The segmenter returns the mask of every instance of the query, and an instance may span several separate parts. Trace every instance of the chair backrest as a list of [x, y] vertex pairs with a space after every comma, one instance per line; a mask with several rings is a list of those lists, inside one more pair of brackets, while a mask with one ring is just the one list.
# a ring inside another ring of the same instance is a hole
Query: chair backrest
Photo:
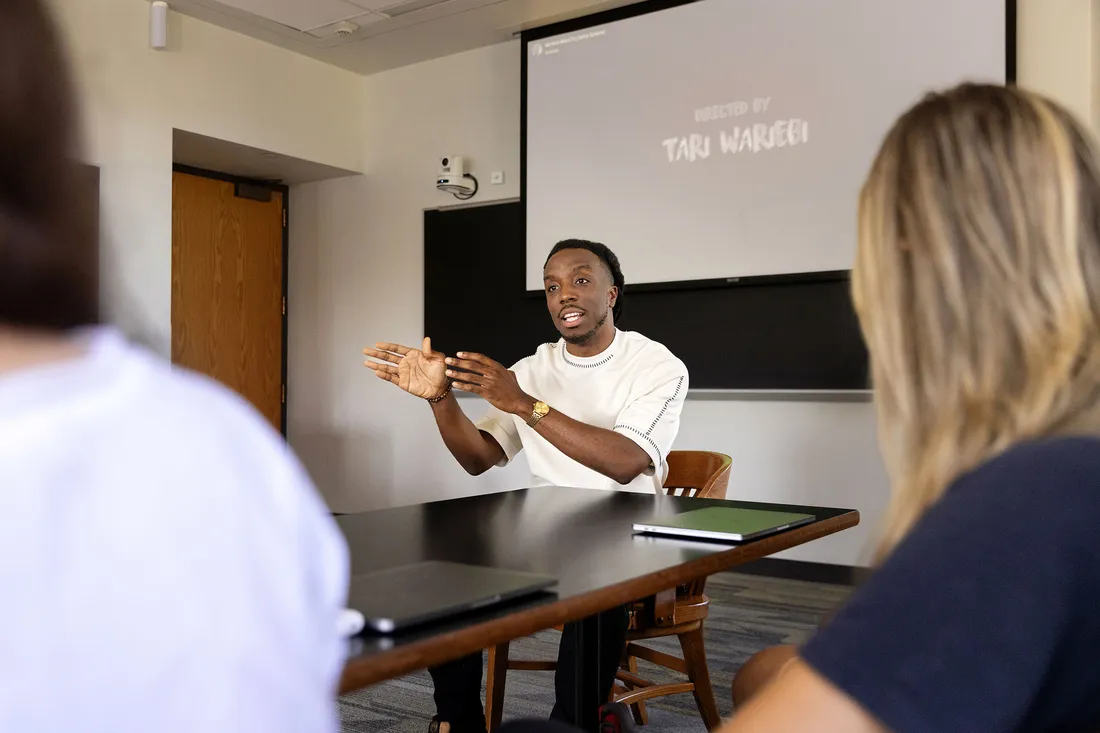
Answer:
[[[725, 500], [731, 471], [732, 457], [722, 453], [705, 451], [671, 451], [667, 457], [668, 475], [663, 485], [667, 495]], [[689, 601], [702, 597], [705, 589], [706, 577], [686, 583], [677, 589], [677, 598]]]
[[732, 461], [731, 457], [721, 453], [705, 451], [671, 451], [667, 457], [668, 475], [663, 485], [668, 495], [700, 498], [725, 499], [727, 491]]

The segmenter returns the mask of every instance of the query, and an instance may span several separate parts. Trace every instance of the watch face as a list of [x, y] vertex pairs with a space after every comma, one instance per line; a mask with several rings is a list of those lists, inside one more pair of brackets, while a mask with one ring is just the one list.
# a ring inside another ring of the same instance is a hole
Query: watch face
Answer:
[[540, 402], [536, 402], [534, 408], [535, 413], [544, 416], [549, 412], [550, 408], [546, 403]]

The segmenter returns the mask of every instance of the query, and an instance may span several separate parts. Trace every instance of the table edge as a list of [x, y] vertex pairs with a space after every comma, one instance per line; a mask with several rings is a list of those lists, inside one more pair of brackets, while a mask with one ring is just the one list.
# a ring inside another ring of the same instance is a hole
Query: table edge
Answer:
[[570, 598], [549, 603], [375, 654], [362, 660], [352, 659], [345, 664], [340, 683], [340, 695], [415, 671], [447, 662], [503, 642], [510, 641], [634, 601], [704, 576], [708, 576], [812, 541], [858, 525], [860, 518], [858, 510], [850, 511], [753, 542], [708, 555], [679, 565]]

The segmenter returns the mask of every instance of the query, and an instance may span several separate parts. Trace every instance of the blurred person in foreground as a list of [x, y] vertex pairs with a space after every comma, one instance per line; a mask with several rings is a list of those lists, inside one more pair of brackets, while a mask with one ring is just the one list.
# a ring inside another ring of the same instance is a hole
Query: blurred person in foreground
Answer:
[[1100, 476], [1100, 176], [1096, 149], [1084, 127], [1054, 102], [1016, 88], [965, 85], [928, 97], [902, 116], [887, 136], [862, 191], [853, 297], [871, 357], [882, 446], [894, 491], [875, 572], [846, 605], [741, 706], [721, 733], [878, 733], [1007, 733], [1013, 731], [1076, 733], [1100, 732]]
[[338, 728], [335, 695], [344, 652], [336, 621], [345, 599], [348, 566], [346, 546], [318, 494], [279, 436], [241, 399], [204, 378], [180, 371], [128, 344], [119, 333], [98, 323], [92, 200], [79, 175], [75, 104], [58, 34], [41, 0], [0, 1], [0, 588], [0, 730], [24, 733], [127, 732], [334, 731]]

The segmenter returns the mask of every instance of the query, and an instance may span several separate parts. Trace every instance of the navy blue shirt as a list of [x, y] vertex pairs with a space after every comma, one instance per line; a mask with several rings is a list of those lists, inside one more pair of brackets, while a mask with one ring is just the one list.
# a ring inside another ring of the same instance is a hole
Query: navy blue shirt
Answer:
[[1022, 444], [958, 479], [842, 610], [801, 649], [802, 659], [896, 733], [1100, 732], [1100, 440], [1069, 438]]

